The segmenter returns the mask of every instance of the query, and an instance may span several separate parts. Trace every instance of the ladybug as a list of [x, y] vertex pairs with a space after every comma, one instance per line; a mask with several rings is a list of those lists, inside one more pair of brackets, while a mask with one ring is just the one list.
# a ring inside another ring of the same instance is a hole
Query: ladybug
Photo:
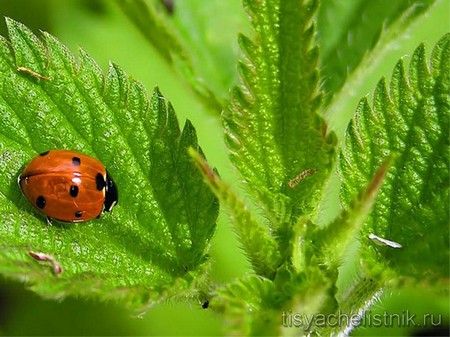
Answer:
[[34, 158], [25, 168], [18, 178], [18, 183], [23, 194], [35, 207], [46, 215], [48, 221], [54, 220], [71, 223], [87, 221], [101, 216], [104, 211], [110, 212], [118, 201], [118, 192], [116, 186], [104, 166], [99, 160], [77, 152], [65, 150], [50, 150], [42, 153]]

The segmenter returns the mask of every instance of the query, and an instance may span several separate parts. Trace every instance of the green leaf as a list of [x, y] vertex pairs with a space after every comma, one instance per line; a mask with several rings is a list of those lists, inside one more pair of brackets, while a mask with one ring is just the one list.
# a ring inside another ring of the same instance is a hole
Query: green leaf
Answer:
[[[424, 46], [420, 45], [413, 54], [408, 74], [401, 59], [394, 70], [389, 89], [384, 79], [380, 81], [374, 93], [373, 104], [369, 104], [367, 98], [362, 99], [352, 122], [347, 131], [346, 139], [340, 162], [343, 182], [341, 192], [343, 202], [346, 206], [356, 194], [365, 185], [386, 156], [396, 153], [397, 157], [380, 192], [371, 214], [363, 227], [361, 236], [362, 244], [362, 253], [370, 269], [382, 263], [382, 268], [388, 266], [401, 275], [411, 276], [419, 278], [447, 277], [449, 272], [448, 262], [449, 256], [449, 215], [448, 211], [449, 189], [449, 162], [450, 72], [450, 35], [446, 34], [434, 48], [429, 64], [426, 59]], [[371, 234], [398, 243], [403, 247], [396, 250], [388, 245], [378, 246], [367, 237]]]
[[321, 50], [320, 61], [323, 66], [322, 75], [325, 80], [324, 86], [327, 93], [330, 97], [341, 88], [345, 80], [358, 66], [367, 53], [378, 43], [387, 43], [397, 38], [410, 24], [432, 4], [435, 0], [364, 1], [366, 0], [346, 1], [326, 0], [321, 3], [318, 18], [318, 33]]
[[241, 48], [247, 57], [240, 63], [240, 70], [243, 82], [242, 86], [234, 89], [231, 107], [223, 114], [227, 142], [233, 162], [245, 179], [250, 191], [259, 199], [258, 206], [263, 207], [265, 214], [276, 227], [282, 224], [293, 222], [301, 215], [307, 215], [315, 211], [316, 202], [320, 197], [324, 182], [329, 175], [334, 159], [335, 138], [333, 133], [328, 134], [326, 125], [317, 113], [320, 102], [319, 79], [317, 67], [318, 57], [318, 50], [314, 42], [314, 27], [311, 21], [317, 5], [317, 1], [282, 0], [284, 1], [243, 1], [251, 17], [255, 35], [253, 40], [244, 36], [240, 37]]
[[[188, 121], [181, 133], [174, 111], [156, 89], [150, 101], [142, 85], [130, 78], [117, 65], [111, 65], [106, 76], [86, 53], [80, 50], [79, 61], [51, 35], [44, 33], [44, 44], [22, 24], [6, 19], [11, 43], [0, 38], [0, 71], [2, 80], [0, 84], [0, 207], [2, 214], [1, 226], [0, 273], [25, 280], [41, 294], [52, 297], [58, 297], [75, 294], [85, 296], [94, 295], [103, 298], [125, 298], [129, 304], [140, 305], [188, 289], [205, 260], [208, 243], [214, 231], [218, 208], [217, 200], [202, 181], [202, 177], [191, 163], [186, 151], [189, 146], [199, 150], [194, 129]], [[98, 158], [104, 163], [118, 185], [121, 200], [114, 211], [98, 220], [80, 224], [48, 226], [21, 194], [16, 182], [22, 167], [38, 153], [53, 148], [60, 148], [77, 150]], [[41, 265], [27, 255], [31, 251], [50, 254], [64, 270], [57, 278], [46, 265]]]
[[[245, 26], [244, 15], [236, 15], [240, 9], [238, 0], [232, 0], [225, 2], [219, 0], [207, 1], [182, 1], [174, 3], [174, 12], [170, 15], [162, 8], [160, 1], [126, 0], [117, 0], [118, 4], [131, 21], [143, 34], [169, 64], [182, 75], [199, 100], [214, 114], [219, 115], [227, 99], [229, 89], [235, 82], [237, 76], [236, 65], [237, 57], [235, 37], [241, 27]], [[229, 27], [226, 31], [222, 30], [224, 26]]]
[[231, 189], [218, 176], [215, 171], [208, 166], [202, 155], [191, 149], [189, 149], [190, 154], [203, 176], [207, 184], [220, 200], [229, 210], [234, 228], [254, 270], [259, 275], [270, 278], [274, 276], [276, 270], [280, 263], [280, 255], [275, 241], [268, 231], [266, 226], [261, 225], [253, 216], [247, 207]]
[[335, 317], [347, 317], [352, 319], [339, 321], [339, 324], [322, 325], [315, 327], [316, 335], [328, 335], [332, 336], [339, 335], [349, 335], [356, 327], [360, 326], [360, 320], [364, 317], [365, 313], [370, 313], [373, 308], [380, 299], [384, 292], [383, 286], [383, 282], [375, 278], [356, 276], [354, 283], [339, 300], [339, 309], [334, 312]]
[[320, 255], [320, 265], [325, 264], [330, 271], [337, 270], [343, 257], [345, 250], [358, 233], [371, 210], [376, 199], [377, 195], [389, 168], [392, 164], [392, 159], [388, 158], [377, 170], [368, 185], [352, 202], [347, 209], [342, 211], [338, 217], [324, 228], [320, 227], [313, 234], [313, 239], [314, 244], [312, 254], [317, 256]]
[[176, 241], [183, 243], [176, 247], [176, 255], [181, 267], [189, 270], [193, 269], [205, 258], [204, 253], [207, 243], [215, 231], [215, 222], [218, 215], [218, 201], [202, 181], [201, 177], [187, 154], [187, 149], [195, 145], [196, 151], [201, 151], [197, 144], [196, 131], [188, 119], [181, 134], [175, 112], [169, 102], [167, 111], [165, 99], [157, 93], [157, 99], [154, 109], [158, 111], [157, 120], [157, 127], [154, 133], [159, 136], [153, 139], [150, 155], [152, 159], [150, 170], [150, 178], [155, 198], [165, 219], [172, 237]]
[[280, 331], [280, 313], [273, 309], [271, 295], [275, 290], [272, 282], [264, 278], [253, 276], [247, 276], [217, 289], [214, 293], [210, 305], [212, 309], [224, 315], [229, 333], [237, 335], [255, 336], [264, 335], [279, 335]]

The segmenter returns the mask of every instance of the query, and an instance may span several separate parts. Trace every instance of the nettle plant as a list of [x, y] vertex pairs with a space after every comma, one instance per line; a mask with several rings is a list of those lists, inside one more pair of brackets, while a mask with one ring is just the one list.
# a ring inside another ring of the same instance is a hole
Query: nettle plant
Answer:
[[[442, 10], [443, 2], [425, 1], [386, 2], [382, 7], [370, 1], [357, 5], [361, 13], [349, 19], [357, 4], [324, 1], [316, 18], [318, 0], [244, 0], [244, 6], [251, 19], [252, 33], [240, 36], [239, 84], [231, 89], [218, 77], [233, 78], [235, 65], [221, 69], [212, 81], [204, 73], [221, 65], [220, 53], [204, 54], [208, 47], [185, 48], [198, 42], [188, 32], [203, 29], [200, 24], [185, 25], [175, 14], [199, 10], [206, 2], [178, 3], [174, 17], [160, 10], [157, 3], [118, 1], [124, 11], [192, 89], [191, 93], [222, 121], [230, 158], [242, 177], [248, 196], [238, 196], [239, 187], [228, 185], [206, 161], [196, 137], [195, 129], [188, 120], [180, 129], [174, 109], [156, 88], [150, 98], [145, 88], [112, 63], [106, 75], [89, 55], [81, 50], [77, 58], [53, 36], [44, 32], [39, 39], [21, 23], [6, 19], [10, 39], [0, 38], [0, 194], [1, 226], [0, 273], [25, 282], [35, 292], [51, 299], [72, 296], [117, 300], [140, 312], [168, 299], [191, 300], [222, 314], [230, 334], [289, 334], [289, 323], [282, 322], [284, 312], [306, 315], [342, 313], [362, 315], [383, 291], [409, 286], [444, 289], [449, 275], [449, 181], [450, 35], [443, 35], [428, 56], [422, 43], [412, 52], [409, 64], [399, 59], [389, 80], [381, 78], [368, 98], [363, 93], [358, 105], [354, 104], [372, 64], [382, 62], [386, 50], [403, 41], [408, 29], [428, 14]], [[120, 202], [112, 214], [88, 223], [48, 226], [21, 194], [16, 179], [23, 166], [38, 153], [52, 148], [78, 150], [100, 159], [114, 176], [120, 192]], [[208, 247], [215, 230], [220, 203], [230, 222], [252, 267], [251, 273], [228, 284], [214, 284], [209, 275]], [[359, 242], [356, 277], [343, 289], [338, 290], [339, 269], [349, 248]], [[295, 333], [316, 334], [348, 333], [358, 322], [353, 320], [346, 326], [309, 325]], [[334, 219], [327, 220], [327, 195], [339, 189], [342, 208]], [[53, 268], [34, 259], [41, 257], [53, 263]], [[343, 116], [352, 117], [346, 131]]]

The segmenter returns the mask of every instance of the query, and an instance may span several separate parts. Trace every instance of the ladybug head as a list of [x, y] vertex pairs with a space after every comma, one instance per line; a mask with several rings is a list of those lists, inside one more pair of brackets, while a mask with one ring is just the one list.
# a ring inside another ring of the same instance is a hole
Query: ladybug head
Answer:
[[117, 203], [118, 201], [118, 192], [115, 184], [107, 171], [106, 174], [106, 188], [105, 193], [104, 210], [108, 212], [110, 212]]

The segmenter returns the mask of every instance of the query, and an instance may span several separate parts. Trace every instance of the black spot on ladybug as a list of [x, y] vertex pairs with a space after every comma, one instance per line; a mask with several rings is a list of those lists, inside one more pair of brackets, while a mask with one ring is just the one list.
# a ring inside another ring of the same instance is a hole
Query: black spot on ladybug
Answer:
[[207, 309], [209, 306], [209, 300], [207, 300], [202, 303], [202, 307], [203, 309]]
[[78, 157], [73, 157], [72, 160], [72, 164], [75, 166], [79, 166], [81, 163], [81, 159]]
[[106, 183], [102, 174], [100, 173], [99, 172], [96, 176], [96, 184], [97, 190], [101, 191], [106, 185]]
[[46, 151], [39, 154], [41, 156], [45, 156], [51, 151]]
[[46, 201], [44, 197], [42, 196], [38, 196], [36, 200], [36, 206], [41, 209], [43, 209], [45, 207], [46, 203]]
[[79, 192], [79, 190], [78, 186], [74, 185], [73, 184], [70, 188], [70, 191], [69, 192], [71, 196], [75, 198], [75, 196], [76, 198]]
[[82, 215], [82, 211], [76, 211], [74, 214], [76, 218], [80, 218]]

